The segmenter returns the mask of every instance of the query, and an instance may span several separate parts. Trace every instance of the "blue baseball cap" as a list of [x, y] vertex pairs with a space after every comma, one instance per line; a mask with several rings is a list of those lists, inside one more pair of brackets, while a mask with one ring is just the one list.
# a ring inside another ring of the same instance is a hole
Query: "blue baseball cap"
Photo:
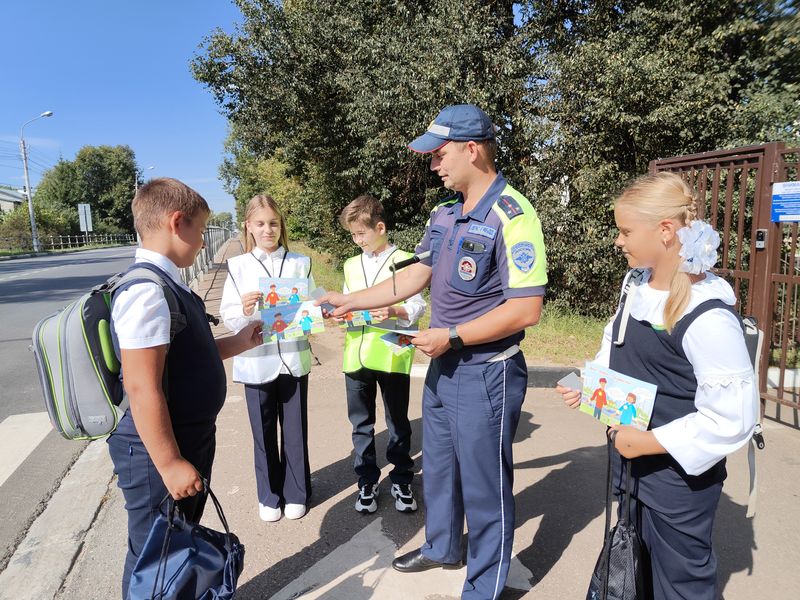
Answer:
[[408, 145], [412, 151], [423, 154], [434, 152], [450, 141], [478, 141], [495, 139], [495, 128], [491, 120], [485, 112], [473, 104], [459, 104], [445, 107], [428, 127], [427, 131]]

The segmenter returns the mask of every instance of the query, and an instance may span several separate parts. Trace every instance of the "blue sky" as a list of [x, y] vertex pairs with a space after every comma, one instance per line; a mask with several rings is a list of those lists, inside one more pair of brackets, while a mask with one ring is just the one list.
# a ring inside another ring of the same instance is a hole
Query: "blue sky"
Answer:
[[0, 85], [0, 184], [23, 186], [22, 167], [18, 147], [20, 125], [44, 111], [52, 110], [55, 116], [39, 120], [25, 127], [25, 138], [30, 148], [32, 185], [34, 189], [43, 172], [61, 157], [71, 160], [83, 145], [128, 145], [134, 150], [140, 168], [156, 167], [145, 172], [145, 177], [168, 176], [179, 178], [201, 193], [214, 211], [233, 211], [233, 199], [223, 189], [217, 176], [227, 124], [206, 89], [192, 79], [189, 64], [203, 38], [217, 26], [229, 32], [242, 16], [230, 0], [71, 0], [0, 1], [0, 51], [3, 65]]

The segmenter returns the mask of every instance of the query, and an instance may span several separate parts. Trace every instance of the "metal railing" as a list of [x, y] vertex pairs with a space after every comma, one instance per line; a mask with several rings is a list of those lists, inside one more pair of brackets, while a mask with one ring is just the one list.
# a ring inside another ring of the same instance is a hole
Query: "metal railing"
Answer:
[[202, 274], [206, 274], [213, 265], [215, 257], [225, 242], [231, 238], [234, 233], [230, 230], [214, 226], [209, 226], [204, 235], [205, 243], [203, 248], [198, 254], [192, 266], [180, 269], [182, 278], [188, 286]]
[[[41, 248], [48, 251], [65, 250], [87, 246], [105, 245], [131, 244], [136, 242], [136, 236], [132, 234], [81, 234], [79, 235], [56, 235], [42, 236], [40, 240]], [[34, 250], [30, 234], [22, 234], [17, 236], [0, 238], [0, 249], [24, 252]]]

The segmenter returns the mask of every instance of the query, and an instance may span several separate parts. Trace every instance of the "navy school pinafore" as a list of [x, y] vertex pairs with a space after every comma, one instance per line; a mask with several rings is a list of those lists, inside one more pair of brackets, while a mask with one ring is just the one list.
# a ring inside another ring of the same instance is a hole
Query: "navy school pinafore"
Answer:
[[[717, 560], [712, 548], [712, 527], [726, 472], [724, 458], [701, 475], [689, 476], [669, 454], [632, 458], [632, 514], [644, 544], [644, 559], [647, 597], [657, 600], [716, 600], [719, 596], [717, 589]], [[649, 430], [697, 411], [694, 402], [697, 385], [693, 367], [683, 351], [682, 342], [687, 329], [699, 316], [713, 309], [724, 309], [736, 314], [733, 308], [719, 300], [710, 300], [702, 303], [678, 321], [672, 332], [654, 328], [652, 323], [637, 320], [630, 315], [622, 345], [612, 344], [609, 367], [615, 370], [658, 386]], [[618, 495], [624, 488], [624, 459], [618, 453], [614, 465], [614, 479]], [[622, 318], [621, 310], [613, 325], [613, 340], [617, 340]]]

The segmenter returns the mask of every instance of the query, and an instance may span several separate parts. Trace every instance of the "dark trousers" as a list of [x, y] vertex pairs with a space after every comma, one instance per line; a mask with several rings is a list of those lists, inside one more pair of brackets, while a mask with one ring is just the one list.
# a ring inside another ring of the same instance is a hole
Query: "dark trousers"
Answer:
[[359, 478], [358, 485], [377, 484], [381, 472], [377, 465], [374, 435], [374, 428], [376, 420], [376, 409], [377, 387], [380, 386], [389, 438], [386, 454], [387, 459], [394, 467], [390, 474], [391, 482], [398, 484], [410, 484], [413, 478], [413, 470], [414, 463], [410, 456], [411, 428], [408, 418], [410, 379], [409, 375], [396, 373], [387, 373], [364, 368], [354, 372], [345, 374], [345, 378], [348, 409], [348, 416], [353, 428], [352, 439], [355, 452], [354, 469]]
[[[122, 600], [127, 598], [131, 574], [145, 543], [152, 525], [159, 512], [161, 503], [167, 495], [167, 491], [161, 478], [140, 439], [134, 436], [112, 434], [107, 441], [115, 472], [118, 478], [117, 484], [123, 493], [128, 519], [128, 549], [124, 566], [122, 582]], [[210, 481], [215, 448], [214, 429], [204, 435], [201, 433], [192, 439], [192, 448], [181, 448], [182, 455], [193, 464], [200, 474]], [[202, 516], [207, 496], [200, 494], [177, 502], [188, 521], [199, 522]]]
[[[245, 395], [254, 443], [254, 462], [259, 504], [277, 509], [281, 504], [307, 504], [311, 494], [310, 468], [308, 452], [308, 429], [307, 406], [308, 375], [298, 378], [288, 374], [281, 374], [273, 381], [259, 385], [245, 384]], [[280, 423], [280, 445], [278, 434], [278, 423]]]
[[512, 445], [526, 391], [527, 371], [522, 352], [504, 361], [471, 365], [459, 365], [445, 356], [433, 360], [428, 369], [423, 396], [423, 488], [426, 511], [426, 541], [421, 550], [426, 557], [438, 562], [453, 563], [461, 561], [464, 520], [466, 515], [468, 529], [467, 575], [461, 595], [462, 600], [488, 600], [496, 598], [502, 592], [508, 573], [514, 536], [515, 508], [513, 493], [513, 460]]

